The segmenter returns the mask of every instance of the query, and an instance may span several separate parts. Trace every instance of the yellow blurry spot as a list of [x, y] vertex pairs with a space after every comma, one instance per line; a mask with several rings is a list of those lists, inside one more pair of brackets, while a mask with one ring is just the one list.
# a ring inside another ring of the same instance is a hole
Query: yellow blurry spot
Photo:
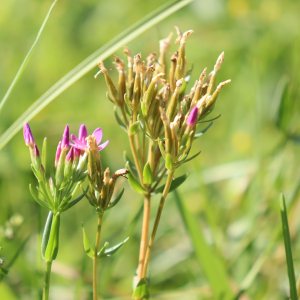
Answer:
[[229, 13], [233, 16], [236, 17], [242, 17], [248, 13], [249, 11], [249, 1], [247, 0], [229, 0], [227, 4]]
[[239, 153], [245, 153], [249, 151], [251, 147], [252, 143], [252, 141], [251, 137], [247, 132], [243, 131], [239, 131], [235, 132], [232, 138], [231, 143], [234, 150]]
[[280, 1], [269, 0], [265, 0], [261, 5], [260, 10], [263, 20], [265, 20], [271, 22], [275, 21], [281, 14], [282, 10], [281, 5], [279, 2]]

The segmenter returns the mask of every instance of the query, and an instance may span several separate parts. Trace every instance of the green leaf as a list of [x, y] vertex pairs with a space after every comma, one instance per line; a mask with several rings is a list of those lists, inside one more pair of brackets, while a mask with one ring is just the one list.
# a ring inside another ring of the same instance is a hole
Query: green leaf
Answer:
[[33, 197], [39, 205], [43, 206], [42, 207], [47, 209], [48, 210], [52, 210], [52, 209], [49, 204], [44, 201], [40, 199], [39, 198], [39, 197], [35, 195], [32, 189], [31, 184], [29, 185], [29, 189]]
[[122, 120], [119, 116], [117, 112], [117, 106], [115, 106], [114, 109], [115, 119], [116, 117], [117, 122], [120, 126], [121, 128], [125, 130], [125, 132], [127, 132], [127, 128], [123, 121]]
[[43, 141], [42, 150], [41, 159], [42, 157], [41, 161], [45, 171], [46, 173], [46, 163], [47, 147], [47, 137], [45, 137]]
[[34, 49], [41, 35], [46, 24], [55, 5], [57, 1], [58, 0], [55, 0], [52, 4], [48, 12], [47, 13], [45, 18], [32, 45], [24, 59], [18, 71], [8, 89], [0, 103], [0, 113], [6, 101], [14, 87], [20, 77], [25, 69], [30, 59]]
[[113, 103], [114, 105], [118, 105], [117, 104], [110, 96], [108, 91], [107, 90], [106, 95], [107, 99]]
[[60, 219], [60, 213], [58, 212], [57, 214], [53, 216], [52, 224], [49, 238], [47, 246], [45, 253], [45, 260], [55, 260], [58, 252], [59, 243], [59, 239]]
[[118, 244], [112, 247], [107, 249], [104, 252], [100, 253], [100, 251], [98, 257], [101, 258], [108, 257], [112, 255], [118, 251], [122, 246], [124, 243], [128, 241], [129, 237], [128, 237], [122, 242], [121, 242]]
[[165, 165], [167, 169], [171, 171], [174, 170], [174, 166], [172, 158], [170, 154], [168, 152], [166, 155], [166, 161]]
[[214, 299], [230, 300], [234, 299], [234, 295], [229, 284], [229, 280], [224, 263], [217, 254], [211, 248], [207, 243], [195, 215], [187, 208], [185, 202], [179, 195], [177, 191], [174, 191], [174, 196], [183, 220], [187, 231], [189, 234], [192, 241], [196, 256], [205, 275], [210, 285], [214, 295]]
[[[96, 207], [96, 205], [93, 200], [92, 197], [89, 196], [82, 186], [81, 184], [80, 186], [82, 191], [84, 195], [92, 206], [95, 207]], [[89, 187], [88, 185], [87, 189], [88, 191], [88, 187]]]
[[8, 274], [8, 270], [7, 270], [4, 268], [0, 266], [0, 274], [3, 275], [7, 275]]
[[[125, 150], [123, 153], [123, 158], [124, 156], [125, 163], [129, 168], [128, 170], [136, 177], [134, 178], [139, 178], [137, 170], [135, 165], [131, 159], [129, 157], [126, 152]], [[127, 164], [128, 161], [128, 166]]]
[[201, 131], [195, 134], [194, 139], [196, 139], [202, 135], [212, 126], [213, 122], [210, 123], [210, 124]]
[[161, 153], [163, 158], [166, 160], [166, 153], [163, 145], [163, 141], [160, 140], [160, 138], [158, 138], [158, 143], [160, 150]]
[[139, 126], [141, 124], [139, 123], [141, 122], [137, 121], [131, 125], [129, 129], [129, 133], [132, 135], [136, 134]]
[[[84, 193], [82, 194], [78, 197], [66, 205], [63, 206], [65, 207], [60, 208], [60, 209], [61, 212], [65, 211], [69, 209], [80, 201], [85, 195]], [[86, 191], [87, 193], [87, 191], [89, 187], [87, 187]]]
[[37, 100], [23, 114], [23, 115], [16, 120], [13, 125], [8, 128], [0, 138], [0, 150], [4, 147], [15, 134], [22, 128], [24, 123], [28, 122], [53, 100], [62, 93], [83, 76], [95, 67], [99, 61], [103, 61], [124, 45], [127, 44], [147, 30], [152, 27], [178, 10], [194, 1], [192, 0], [178, 0], [174, 1], [169, 1], [130, 27], [92, 54], [67, 74], [61, 79]]
[[138, 193], [143, 194], [145, 191], [141, 185], [135, 177], [130, 173], [127, 174], [127, 175], [129, 183], [133, 190], [137, 192]]
[[132, 299], [136, 298], [149, 299], [150, 295], [150, 294], [148, 290], [148, 285], [145, 279], [143, 277], [139, 282], [137, 286], [134, 291]]
[[110, 209], [116, 205], [120, 200], [122, 198], [124, 191], [124, 187], [122, 190], [115, 200], [111, 201], [108, 206], [106, 210]]
[[48, 214], [47, 220], [46, 221], [42, 238], [41, 249], [41, 251], [43, 259], [45, 259], [45, 254], [48, 243], [49, 238], [50, 234], [53, 217], [53, 213], [51, 210]]
[[289, 228], [287, 214], [286, 208], [285, 199], [283, 194], [281, 194], [280, 203], [281, 214], [282, 226], [282, 230], [283, 232], [285, 249], [286, 257], [287, 268], [289, 280], [290, 290], [290, 294], [291, 300], [298, 300], [297, 293], [296, 282], [294, 268], [292, 252], [291, 247], [291, 242]]
[[105, 242], [104, 246], [103, 246], [97, 254], [97, 256], [105, 255], [104, 254], [105, 250], [108, 248], [109, 244], [109, 242]]
[[150, 184], [148, 185], [152, 184], [153, 180], [153, 176], [150, 166], [149, 162], [147, 162], [144, 167], [143, 172], [143, 183], [146, 184]]
[[131, 101], [129, 99], [127, 95], [127, 93], [125, 93], [124, 96], [125, 103], [126, 103], [128, 108], [132, 111], [133, 109], [133, 105]]
[[[187, 173], [183, 175], [174, 179], [171, 184], [170, 188], [169, 193], [173, 191], [183, 183], [187, 178], [189, 174]], [[165, 185], [163, 185], [161, 186], [154, 191], [153, 194], [155, 194], [162, 193], [164, 189]]]
[[221, 117], [221, 114], [216, 117], [208, 120], [200, 121], [202, 120], [198, 121], [198, 123], [202, 123], [209, 122], [216, 120]]
[[189, 161], [190, 161], [197, 157], [201, 152], [200, 150], [199, 152], [194, 155], [191, 157], [187, 159], [182, 160], [180, 164], [180, 165], [188, 162]]
[[85, 231], [83, 223], [82, 222], [83, 236], [83, 240], [84, 248], [86, 252], [89, 257], [93, 258], [95, 257], [95, 253], [93, 249], [91, 247], [87, 236]]
[[187, 84], [185, 78], [183, 79], [183, 83], [180, 89], [180, 94], [182, 94], [183, 93], [185, 89]]

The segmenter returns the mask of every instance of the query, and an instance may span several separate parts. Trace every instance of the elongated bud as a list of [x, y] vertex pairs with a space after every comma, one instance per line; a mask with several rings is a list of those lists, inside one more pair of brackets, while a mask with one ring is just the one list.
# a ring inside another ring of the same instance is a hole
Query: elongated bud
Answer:
[[28, 123], [25, 123], [23, 127], [23, 133], [26, 146], [28, 146], [32, 148], [34, 147], [35, 141]]
[[61, 146], [62, 142], [61, 141], [58, 143], [55, 159], [55, 167], [57, 167], [57, 163], [58, 164], [61, 153]]
[[183, 79], [181, 79], [176, 82], [176, 88], [170, 100], [169, 105], [167, 109], [167, 115], [170, 121], [172, 122], [175, 116], [178, 103], [180, 91], [181, 87], [183, 83]]
[[221, 67], [222, 64], [224, 60], [224, 52], [222, 52], [218, 58], [214, 67], [214, 69], [211, 73], [210, 75], [211, 77], [209, 83], [208, 90], [207, 88], [207, 93], [208, 95], [212, 95], [215, 88], [216, 82], [217, 72]]
[[40, 154], [37, 146], [36, 145], [35, 143], [34, 146], [33, 155], [35, 159], [40, 158]]
[[190, 31], [187, 31], [183, 34], [181, 39], [180, 42], [180, 46], [178, 51], [179, 53], [175, 74], [176, 80], [178, 80], [184, 77], [185, 75], [185, 66], [186, 62], [185, 55], [185, 45], [187, 40], [193, 32], [193, 30], [188, 30]]
[[69, 127], [70, 126], [66, 125], [62, 139], [61, 147], [62, 151], [67, 151], [69, 148]]
[[124, 95], [126, 92], [126, 82], [125, 69], [125, 65], [123, 60], [118, 57], [114, 55], [113, 55], [115, 62], [113, 63], [116, 67], [119, 73], [119, 80], [118, 84], [119, 96], [119, 105], [122, 106], [124, 105]]
[[67, 163], [71, 162], [72, 163], [74, 159], [74, 147], [71, 147], [71, 148], [68, 153], [66, 157], [66, 161]]
[[167, 74], [166, 58], [166, 54], [171, 44], [171, 40], [173, 33], [171, 32], [168, 37], [159, 41], [160, 49], [160, 56], [158, 62], [158, 66], [156, 72], [156, 74], [161, 73]]
[[125, 169], [120, 169], [115, 172], [112, 176], [109, 182], [109, 194], [108, 199], [111, 199], [114, 189], [116, 181], [120, 176], [127, 178], [126, 176], [129, 172], [129, 170], [128, 170], [124, 168]]
[[176, 84], [175, 73], [177, 63], [178, 55], [178, 51], [172, 55], [170, 59], [171, 59], [171, 65], [169, 77], [170, 83], [170, 87], [172, 92], [174, 92]]
[[171, 154], [172, 148], [172, 138], [170, 126], [170, 121], [164, 109], [160, 108], [160, 113], [162, 121], [164, 125], [165, 141], [165, 149], [166, 153], [167, 153]]
[[54, 186], [52, 177], [50, 177], [49, 180], [49, 185], [51, 194], [54, 195]]
[[103, 184], [101, 194], [101, 204], [103, 209], [105, 209], [106, 208], [108, 204], [110, 199], [109, 198], [109, 189], [110, 173], [110, 169], [108, 168], [106, 168], [105, 172], [104, 170], [103, 180]]
[[196, 105], [192, 110], [186, 122], [188, 126], [192, 127], [196, 124], [198, 116], [198, 108]]
[[106, 83], [109, 90], [109, 92], [114, 101], [118, 104], [118, 93], [114, 84], [110, 76], [109, 75], [107, 70], [104, 65], [102, 61], [98, 63], [99, 68], [102, 69], [95, 75], [95, 79], [99, 73], [103, 73], [104, 74]]
[[88, 135], [86, 127], [84, 124], [82, 124], [79, 129], [79, 133], [78, 137], [80, 141], [81, 140], [83, 142], [85, 142], [85, 138], [86, 139]]

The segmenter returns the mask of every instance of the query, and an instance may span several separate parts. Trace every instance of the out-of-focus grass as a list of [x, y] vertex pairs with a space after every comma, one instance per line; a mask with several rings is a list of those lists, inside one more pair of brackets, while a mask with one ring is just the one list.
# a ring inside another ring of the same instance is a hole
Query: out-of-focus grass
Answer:
[[[299, 166], [299, 63], [300, 3], [293, 1], [266, 0], [262, 1], [235, 0], [219, 1], [197, 1], [176, 13], [128, 45], [134, 55], [140, 51], [143, 57], [158, 49], [158, 39], [166, 37], [176, 24], [184, 31], [190, 29], [195, 31], [187, 43], [188, 64], [194, 63], [193, 81], [205, 67], [211, 69], [220, 52], [225, 50], [225, 61], [217, 80], [232, 79], [232, 83], [224, 88], [212, 116], [222, 115], [205, 134], [195, 142], [191, 154], [202, 151], [198, 158], [180, 168], [180, 173], [190, 172], [190, 176], [179, 190], [187, 207], [197, 218], [198, 224], [210, 246], [222, 259], [236, 292], [256, 260], [270, 244], [272, 235], [280, 223], [280, 211], [277, 200], [280, 192], [284, 191], [288, 206], [298, 185], [300, 173]], [[71, 1], [58, 2], [23, 76], [13, 92], [1, 115], [0, 134], [41, 94], [84, 58], [130, 25], [166, 1], [99, 1], [91, 0]], [[0, 295], [7, 299], [37, 299], [36, 264], [36, 250], [37, 206], [31, 198], [28, 188], [29, 183], [36, 183], [30, 168], [29, 154], [20, 132], [0, 153], [0, 225], [16, 211], [25, 218], [13, 241], [1, 240], [2, 254], [8, 262], [29, 232], [33, 234], [23, 252], [0, 286]], [[126, 136], [114, 120], [112, 106], [105, 96], [106, 88], [103, 78], [94, 79], [95, 68], [34, 118], [30, 124], [37, 143], [40, 147], [44, 136], [48, 137], [48, 166], [53, 163], [57, 143], [60, 139], [66, 122], [70, 125], [72, 133], [77, 133], [80, 123], [85, 123], [90, 131], [99, 126], [103, 127], [104, 139], [111, 139], [108, 148], [101, 152], [103, 164], [114, 170], [124, 167], [123, 150], [130, 152]], [[211, 294], [205, 274], [199, 264], [172, 194], [170, 194], [166, 202], [150, 266], [151, 282], [151, 293], [159, 299], [208, 299]], [[130, 295], [132, 288], [132, 277], [137, 266], [141, 219], [136, 217], [142, 205], [142, 201], [124, 181], [125, 194], [119, 205], [107, 214], [104, 224], [102, 241], [119, 242], [130, 234], [130, 239], [116, 256], [100, 261], [100, 293], [106, 298]], [[88, 299], [91, 292], [91, 262], [85, 258], [80, 221], [84, 222], [86, 230], [94, 233], [95, 216], [87, 201], [83, 201], [63, 215], [59, 254], [54, 265], [52, 299]], [[0, 92], [4, 94], [34, 39], [51, 2], [32, 0], [2, 2], [0, 13]], [[248, 299], [287, 299], [289, 285], [286, 270], [283, 239], [276, 239], [261, 269], [246, 292]], [[296, 277], [300, 271], [298, 234], [300, 202], [296, 192], [295, 200], [288, 211]], [[158, 204], [157, 195], [153, 201], [153, 218]], [[113, 67], [109, 58], [105, 65]], [[117, 76], [117, 71], [111, 70], [112, 76]], [[120, 50], [117, 55], [124, 57]]]

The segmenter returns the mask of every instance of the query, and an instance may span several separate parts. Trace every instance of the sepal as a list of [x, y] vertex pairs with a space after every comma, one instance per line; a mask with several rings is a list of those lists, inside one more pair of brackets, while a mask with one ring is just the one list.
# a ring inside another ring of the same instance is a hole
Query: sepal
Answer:
[[101, 251], [105, 246], [107, 244], [106, 248], [108, 245], [108, 243], [106, 242], [103, 248], [99, 251], [98, 256], [100, 258], [108, 257], [112, 255], [118, 251], [122, 246], [129, 238], [128, 236], [123, 242], [121, 242], [118, 244], [110, 248], [106, 249], [103, 249], [105, 250], [101, 252]]
[[83, 240], [84, 248], [86, 252], [89, 257], [93, 258], [95, 257], [95, 253], [93, 249], [91, 247], [87, 236], [85, 231], [83, 223], [82, 222], [83, 236]]

